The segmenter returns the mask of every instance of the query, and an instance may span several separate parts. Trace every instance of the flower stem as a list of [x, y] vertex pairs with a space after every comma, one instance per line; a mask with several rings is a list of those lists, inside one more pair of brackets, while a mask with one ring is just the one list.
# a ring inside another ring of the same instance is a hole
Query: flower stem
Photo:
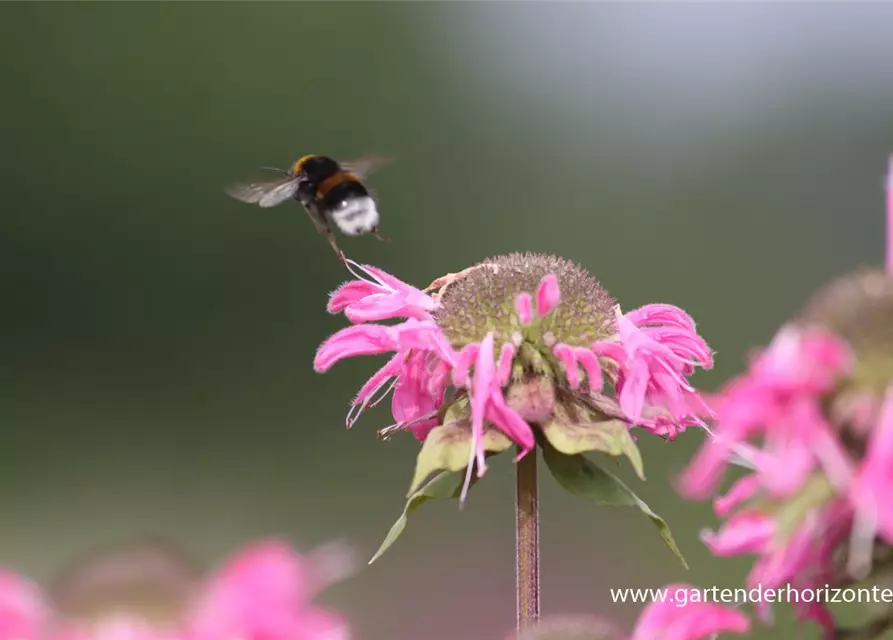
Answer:
[[519, 632], [537, 623], [540, 615], [539, 592], [539, 524], [536, 449], [529, 452], [516, 463], [516, 556], [517, 624]]

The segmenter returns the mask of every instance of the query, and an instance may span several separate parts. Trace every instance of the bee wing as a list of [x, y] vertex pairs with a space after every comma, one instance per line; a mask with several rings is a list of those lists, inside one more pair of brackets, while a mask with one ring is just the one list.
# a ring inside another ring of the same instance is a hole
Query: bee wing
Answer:
[[237, 200], [267, 208], [275, 206], [294, 196], [299, 186], [299, 179], [288, 177], [280, 180], [236, 184], [227, 188], [226, 193]]
[[341, 167], [349, 173], [353, 173], [360, 178], [365, 178], [375, 170], [391, 162], [389, 158], [373, 155], [368, 155], [341, 163]]

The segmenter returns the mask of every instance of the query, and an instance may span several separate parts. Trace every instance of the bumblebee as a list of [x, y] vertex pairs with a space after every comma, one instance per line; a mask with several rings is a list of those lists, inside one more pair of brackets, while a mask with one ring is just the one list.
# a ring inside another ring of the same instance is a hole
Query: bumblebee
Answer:
[[375, 199], [370, 189], [363, 182], [372, 170], [385, 162], [384, 158], [369, 156], [348, 162], [340, 163], [329, 157], [318, 155], [307, 155], [294, 162], [288, 170], [265, 167], [271, 170], [280, 172], [285, 175], [277, 180], [236, 184], [229, 187], [225, 192], [237, 200], [267, 208], [278, 205], [287, 200], [294, 199], [301, 203], [319, 233], [325, 235], [331, 247], [342, 261], [347, 260], [338, 245], [329, 222], [334, 223], [343, 234], [350, 236], [358, 236], [368, 233], [382, 241], [388, 241], [379, 231], [380, 218]]

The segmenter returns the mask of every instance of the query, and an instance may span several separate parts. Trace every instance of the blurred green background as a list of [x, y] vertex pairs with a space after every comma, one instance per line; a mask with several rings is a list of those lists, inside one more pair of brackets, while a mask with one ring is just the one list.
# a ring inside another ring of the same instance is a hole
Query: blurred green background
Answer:
[[[320, 377], [311, 368], [315, 347], [345, 321], [325, 315], [326, 296], [347, 275], [296, 204], [265, 211], [227, 199], [222, 187], [310, 152], [345, 158], [375, 152], [397, 160], [374, 177], [389, 245], [368, 238], [340, 240], [347, 253], [419, 285], [496, 253], [518, 250], [552, 252], [580, 261], [627, 307], [664, 300], [688, 309], [717, 353], [717, 368], [696, 382], [710, 389], [741, 368], [748, 348], [764, 343], [814, 288], [834, 274], [883, 259], [882, 183], [887, 154], [893, 149], [892, 6], [877, 4], [654, 4], [368, 3], [6, 3], [0, 9], [0, 171], [4, 200], [0, 221], [3, 355], [0, 361], [3, 443], [0, 453], [0, 562], [44, 579], [83, 551], [147, 534], [165, 534], [210, 563], [253, 538], [282, 534], [303, 548], [344, 536], [370, 555], [401, 510], [417, 445], [410, 437], [379, 443], [374, 431], [390, 421], [386, 406], [371, 412], [348, 434], [342, 421], [354, 393], [382, 359], [353, 360]], [[512, 477], [508, 458], [498, 460], [461, 513], [453, 502], [426, 506], [383, 560], [323, 598], [349, 615], [361, 640], [444, 640], [501, 638], [514, 622]], [[562, 493], [548, 476], [542, 479], [543, 613], [592, 612], [632, 624], [640, 605], [612, 605], [608, 587], [655, 587], [682, 580], [706, 586], [738, 586], [748, 562], [713, 560], [697, 540], [699, 528], [716, 524], [707, 505], [681, 502], [671, 480], [702, 439], [691, 431], [674, 444], [641, 438], [649, 483], [629, 482], [672, 526], [693, 570], [684, 573], [640, 513], [595, 508]]]

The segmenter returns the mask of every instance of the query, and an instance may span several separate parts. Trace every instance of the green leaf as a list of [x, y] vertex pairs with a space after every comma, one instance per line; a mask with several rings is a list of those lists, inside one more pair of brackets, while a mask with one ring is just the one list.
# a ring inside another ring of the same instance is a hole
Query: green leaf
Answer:
[[542, 427], [545, 437], [558, 452], [568, 455], [573, 455], [591, 451], [598, 451], [614, 457], [623, 455], [629, 459], [638, 477], [645, 480], [642, 457], [626, 425], [622, 420], [606, 420], [580, 423], [569, 416], [565, 410], [556, 406], [555, 417]]
[[659, 516], [626, 485], [618, 478], [594, 463], [581, 454], [569, 455], [562, 453], [553, 447], [546, 438], [540, 438], [545, 462], [556, 481], [570, 493], [605, 506], [629, 506], [638, 508], [647, 516], [657, 528], [663, 541], [687, 570], [688, 565], [680, 551], [665, 520]]
[[[414, 512], [425, 503], [434, 500], [442, 500], [460, 497], [464, 477], [463, 473], [446, 471], [437, 475], [410, 496], [401, 515], [392, 526], [380, 547], [369, 562], [370, 565], [390, 548], [406, 527], [409, 515]], [[471, 484], [475, 484], [476, 478], [472, 476]]]
[[[466, 468], [469, 462], [471, 453], [471, 428], [469, 423], [461, 422], [454, 424], [447, 424], [434, 428], [427, 436], [418, 455], [413, 479], [407, 497], [412, 496], [426, 479], [434, 472], [443, 470], [455, 472]], [[512, 443], [505, 435], [493, 428], [486, 428], [484, 432], [483, 445], [486, 452], [501, 452], [511, 447]]]

